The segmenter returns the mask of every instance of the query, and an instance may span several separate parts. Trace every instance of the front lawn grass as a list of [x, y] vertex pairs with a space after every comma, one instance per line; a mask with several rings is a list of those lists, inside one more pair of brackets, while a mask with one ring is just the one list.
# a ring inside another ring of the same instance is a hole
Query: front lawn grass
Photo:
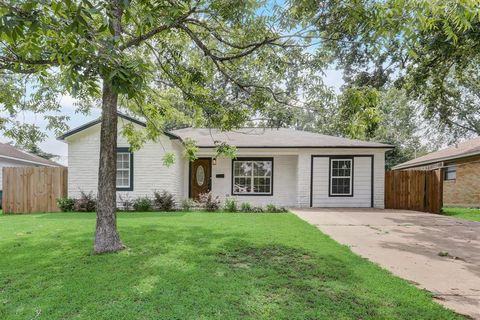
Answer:
[[356, 255], [292, 214], [175, 213], [119, 213], [118, 224], [121, 236], [128, 249], [114, 254], [94, 255], [91, 250], [96, 215], [85, 213], [55, 213], [0, 217], [0, 319], [452, 319], [461, 317], [433, 302], [430, 295]]
[[476, 221], [480, 222], [480, 209], [466, 208], [443, 208], [441, 213], [448, 216], [452, 216], [458, 218], [472, 221]]

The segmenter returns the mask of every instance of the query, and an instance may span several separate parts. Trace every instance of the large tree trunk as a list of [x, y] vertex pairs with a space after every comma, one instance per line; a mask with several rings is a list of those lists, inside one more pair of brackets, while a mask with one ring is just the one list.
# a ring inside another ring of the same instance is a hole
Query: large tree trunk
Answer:
[[113, 92], [111, 84], [105, 79], [103, 85], [102, 113], [100, 146], [100, 154], [98, 184], [98, 195], [97, 212], [96, 229], [94, 247], [95, 253], [112, 252], [117, 251], [124, 248], [117, 231], [116, 216], [116, 159], [117, 137], [117, 112], [118, 94]]

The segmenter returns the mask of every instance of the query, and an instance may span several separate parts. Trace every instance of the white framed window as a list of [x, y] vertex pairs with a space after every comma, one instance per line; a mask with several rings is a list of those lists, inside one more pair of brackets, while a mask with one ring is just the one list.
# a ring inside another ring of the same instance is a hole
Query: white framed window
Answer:
[[232, 195], [273, 195], [273, 158], [240, 158], [233, 160], [232, 167]]
[[130, 152], [121, 150], [123, 151], [117, 151], [117, 157], [116, 162], [117, 160], [116, 167], [117, 165], [116, 174], [116, 184], [117, 190], [122, 190], [126, 191], [129, 190], [133, 190], [132, 175], [133, 177], [132, 170], [132, 164], [133, 156]]
[[330, 159], [330, 196], [353, 196], [353, 159]]
[[448, 166], [445, 170], [444, 176], [444, 180], [456, 180], [456, 166], [454, 165], [450, 166]]

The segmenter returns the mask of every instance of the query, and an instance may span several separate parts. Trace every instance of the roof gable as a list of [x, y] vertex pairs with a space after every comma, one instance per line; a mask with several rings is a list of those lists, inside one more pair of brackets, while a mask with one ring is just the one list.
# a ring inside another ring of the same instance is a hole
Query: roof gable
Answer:
[[[83, 125], [66, 132], [62, 135], [58, 137], [57, 136], [57, 140], [64, 140], [68, 137], [83, 131], [91, 127], [101, 123], [101, 118], [99, 118], [99, 119], [91, 121]], [[144, 127], [146, 127], [145, 123], [139, 120], [129, 116], [120, 112], [117, 112], [117, 116], [123, 119]], [[164, 132], [165, 135], [172, 139], [178, 139], [178, 137], [168, 132]]]

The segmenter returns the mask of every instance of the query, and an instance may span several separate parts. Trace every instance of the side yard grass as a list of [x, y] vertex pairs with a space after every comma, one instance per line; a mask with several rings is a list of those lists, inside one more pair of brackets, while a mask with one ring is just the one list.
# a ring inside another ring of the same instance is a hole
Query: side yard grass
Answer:
[[458, 218], [472, 221], [476, 221], [480, 222], [480, 209], [466, 208], [443, 208], [441, 213], [448, 216], [452, 216]]
[[128, 249], [115, 254], [93, 255], [91, 249], [96, 215], [89, 213], [60, 213], [13, 216], [0, 215], [0, 319], [452, 319], [462, 319], [458, 315], [433, 302], [430, 294], [417, 288], [358, 256], [290, 213], [276, 214], [214, 213], [119, 213], [118, 224], [121, 236]]

